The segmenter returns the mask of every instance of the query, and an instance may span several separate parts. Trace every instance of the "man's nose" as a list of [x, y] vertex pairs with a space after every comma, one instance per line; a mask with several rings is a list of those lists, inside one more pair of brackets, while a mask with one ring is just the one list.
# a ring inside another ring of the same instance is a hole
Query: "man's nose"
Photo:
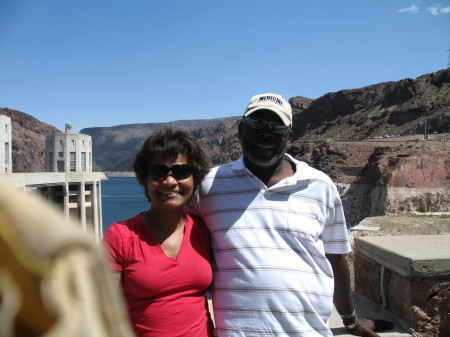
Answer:
[[264, 136], [265, 137], [272, 138], [274, 136], [273, 132], [269, 130], [269, 126], [266, 124], [264, 128], [260, 129], [259, 130], [260, 135]]

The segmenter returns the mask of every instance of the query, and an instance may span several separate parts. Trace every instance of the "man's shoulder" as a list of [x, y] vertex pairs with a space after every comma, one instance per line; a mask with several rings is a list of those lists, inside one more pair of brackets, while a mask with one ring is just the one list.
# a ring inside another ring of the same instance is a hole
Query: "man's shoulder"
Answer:
[[205, 178], [205, 179], [210, 178], [217, 176], [235, 175], [236, 174], [241, 170], [240, 165], [241, 167], [240, 159], [238, 159], [238, 160], [224, 164], [211, 168], [207, 174]]
[[296, 173], [297, 177], [301, 180], [320, 180], [333, 184], [332, 180], [331, 179], [327, 174], [322, 171], [311, 166], [307, 163], [303, 161], [298, 160], [289, 155], [289, 160], [291, 160], [296, 166]]
[[237, 186], [241, 186], [241, 182], [245, 181], [248, 175], [247, 171], [243, 165], [242, 161], [239, 159], [236, 161], [232, 162], [211, 168], [210, 170], [201, 183], [198, 187], [199, 195], [207, 195], [213, 190], [217, 191], [218, 190], [233, 188]]

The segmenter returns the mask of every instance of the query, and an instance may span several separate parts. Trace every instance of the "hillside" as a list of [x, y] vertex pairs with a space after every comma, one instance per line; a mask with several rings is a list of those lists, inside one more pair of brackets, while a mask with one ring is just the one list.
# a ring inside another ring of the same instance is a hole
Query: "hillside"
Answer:
[[[426, 122], [429, 133], [438, 132], [447, 132], [450, 128], [450, 68], [441, 71], [421, 76], [416, 79], [406, 79], [396, 82], [381, 83], [357, 89], [345, 90], [327, 94], [315, 100], [299, 96], [290, 99], [294, 114], [293, 130], [294, 134], [292, 145], [289, 151], [296, 155], [304, 152], [304, 158], [319, 155], [311, 152], [308, 156], [305, 152], [313, 151], [313, 146], [304, 143], [321, 140], [350, 141], [361, 141], [376, 137], [399, 135], [422, 134]], [[154, 131], [154, 127], [175, 126], [168, 123], [160, 124], [144, 124], [107, 128], [85, 129], [81, 132], [92, 135], [95, 146], [94, 152], [97, 163], [106, 171], [120, 171], [129, 169], [134, 153], [147, 135]], [[193, 125], [186, 127], [180, 122], [176, 127], [183, 127], [191, 132], [207, 150], [211, 157], [213, 164], [217, 165], [236, 159], [240, 154], [240, 148], [237, 136], [237, 117], [228, 119], [216, 120], [210, 124], [197, 128]], [[363, 153], [374, 147], [373, 144], [364, 147]], [[326, 165], [318, 166], [328, 172]]]
[[13, 131], [12, 136], [12, 142], [13, 172], [19, 172], [23, 173], [28, 172], [43, 172], [45, 167], [44, 159], [44, 153], [45, 139], [46, 135], [53, 134], [61, 131], [56, 128], [48, 124], [42, 122], [30, 115], [20, 111], [6, 108], [0, 108], [0, 114], [5, 115], [11, 118], [12, 127]]
[[[413, 79], [377, 84], [358, 89], [344, 90], [327, 94], [315, 100], [297, 96], [290, 99], [294, 114], [293, 125], [293, 139], [288, 151], [292, 155], [327, 173], [336, 183], [343, 201], [347, 225], [352, 228], [364, 218], [389, 214], [410, 214], [416, 212], [450, 212], [450, 91], [450, 68]], [[188, 120], [165, 123], [134, 124], [84, 129], [80, 132], [92, 136], [94, 161], [99, 165], [94, 170], [111, 171], [129, 171], [136, 152], [147, 136], [161, 128], [168, 127], [184, 129], [191, 133], [205, 149], [215, 166], [237, 159], [241, 154], [237, 130], [240, 116], [219, 119], [203, 120]], [[60, 131], [20, 111], [2, 108], [0, 112], [11, 117], [13, 125], [13, 172], [29, 172], [44, 171], [44, 145], [45, 135]], [[422, 142], [426, 129], [429, 140], [440, 140]]]
[[[429, 134], [447, 132], [450, 128], [450, 68], [421, 76], [416, 79], [406, 79], [396, 82], [385, 82], [357, 89], [351, 89], [330, 93], [314, 100], [300, 96], [292, 97], [290, 101], [294, 113], [293, 130], [294, 136], [289, 152], [295, 156], [330, 174], [335, 179], [354, 180], [354, 174], [368, 163], [368, 159], [378, 146], [387, 147], [396, 144], [392, 142], [378, 143], [373, 141], [387, 140], [378, 137], [415, 135], [420, 138], [426, 126]], [[129, 171], [135, 153], [148, 135], [162, 127], [173, 127], [187, 130], [196, 137], [209, 154], [214, 165], [225, 163], [238, 158], [241, 152], [237, 132], [238, 116], [220, 119], [175, 121], [167, 123], [146, 123], [82, 129], [81, 133], [92, 135], [94, 159], [101, 171]], [[45, 135], [59, 130], [20, 111], [2, 108], [0, 113], [8, 115], [13, 119], [13, 158], [15, 172], [43, 171], [43, 150]], [[341, 168], [346, 168], [348, 175]]]
[[421, 76], [416, 79], [406, 79], [396, 82], [387, 82], [351, 90], [344, 90], [327, 94], [315, 100], [306, 108], [296, 106], [295, 99], [291, 99], [295, 111], [300, 111], [294, 118], [294, 140], [309, 140], [326, 139], [358, 141], [378, 136], [391, 135], [405, 135], [423, 133], [426, 121], [429, 131], [440, 133], [449, 131], [450, 119], [450, 68], [441, 71]]
[[95, 161], [101, 166], [104, 171], [129, 171], [133, 157], [148, 136], [161, 128], [168, 127], [185, 130], [198, 133], [205, 128], [213, 128], [224, 121], [235, 120], [239, 117], [230, 117], [230, 118], [198, 120], [185, 120], [162, 123], [149, 123], [122, 125], [111, 127], [99, 127], [82, 129], [80, 133], [91, 135], [93, 142], [93, 150]]

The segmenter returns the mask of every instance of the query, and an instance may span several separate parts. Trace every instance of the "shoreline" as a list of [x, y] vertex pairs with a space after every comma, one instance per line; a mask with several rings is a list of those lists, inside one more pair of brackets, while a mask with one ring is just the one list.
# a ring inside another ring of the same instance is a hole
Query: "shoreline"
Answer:
[[103, 172], [108, 178], [111, 177], [135, 177], [135, 173], [130, 171], [116, 171], [114, 172]]

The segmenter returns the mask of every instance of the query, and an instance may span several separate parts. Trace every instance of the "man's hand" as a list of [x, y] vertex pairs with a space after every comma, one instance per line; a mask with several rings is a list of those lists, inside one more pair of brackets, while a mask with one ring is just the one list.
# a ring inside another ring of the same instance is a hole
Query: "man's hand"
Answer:
[[376, 333], [373, 331], [377, 328], [375, 327], [375, 323], [372, 319], [361, 318], [358, 325], [348, 331], [353, 335], [368, 337], [381, 337]]
[[[343, 319], [344, 325], [350, 325], [355, 322], [357, 318], [352, 296], [350, 284], [350, 275], [346, 257], [341, 254], [325, 254], [333, 269], [335, 286], [334, 297], [334, 303], [337, 310]], [[380, 336], [374, 332], [393, 328], [392, 323], [383, 320], [360, 318], [358, 324], [352, 328], [347, 330], [352, 334], [357, 336], [376, 337]], [[353, 311], [350, 315], [349, 313]]]

